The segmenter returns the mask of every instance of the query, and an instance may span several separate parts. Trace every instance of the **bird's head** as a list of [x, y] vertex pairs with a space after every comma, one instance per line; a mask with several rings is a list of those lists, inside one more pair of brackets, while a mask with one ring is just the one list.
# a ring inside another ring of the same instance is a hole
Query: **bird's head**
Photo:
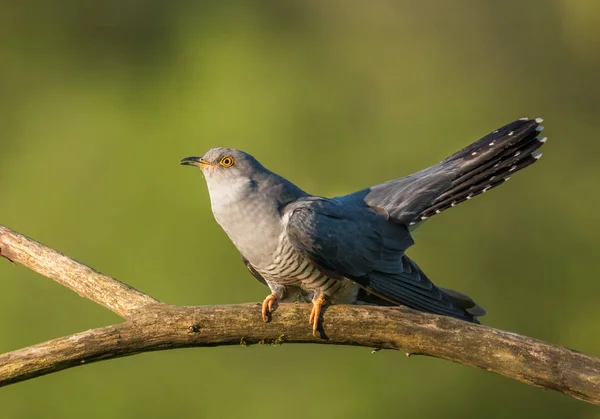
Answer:
[[187, 157], [181, 160], [181, 164], [199, 167], [203, 173], [206, 180], [215, 217], [223, 209], [227, 209], [231, 203], [243, 202], [247, 205], [252, 199], [255, 205], [259, 202], [263, 205], [269, 203], [276, 209], [285, 204], [307, 194], [295, 185], [264, 167], [252, 156], [240, 150], [219, 147], [211, 149], [201, 157]]
[[242, 151], [234, 149], [218, 147], [210, 149], [203, 156], [199, 157], [194, 156], [185, 158], [181, 160], [181, 164], [199, 167], [203, 173], [209, 186], [213, 184], [231, 185], [240, 180], [247, 180], [252, 179], [255, 174], [265, 171], [264, 167], [252, 156]]

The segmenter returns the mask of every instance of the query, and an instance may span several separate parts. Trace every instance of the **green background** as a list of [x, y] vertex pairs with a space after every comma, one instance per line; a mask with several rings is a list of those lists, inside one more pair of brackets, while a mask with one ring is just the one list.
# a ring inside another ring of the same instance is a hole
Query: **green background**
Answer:
[[[543, 116], [548, 139], [541, 162], [515, 176], [507, 185], [425, 223], [409, 253], [436, 283], [470, 294], [489, 311], [485, 324], [600, 355], [600, 284], [597, 264], [599, 219], [600, 2], [590, 0], [520, 1], [350, 1], [168, 2], [116, 1], [2, 2], [0, 18], [0, 222], [169, 303], [191, 305], [237, 303], [262, 300], [268, 291], [248, 274], [232, 245], [213, 218], [201, 173], [178, 165], [181, 157], [201, 154], [215, 145], [240, 148], [311, 193], [329, 196], [342, 194], [425, 168], [514, 118]], [[369, 348], [286, 345], [279, 347], [223, 347], [150, 353], [76, 368], [0, 389], [0, 418], [306, 417], [499, 418], [600, 418], [599, 409], [571, 398], [449, 362], [388, 351], [371, 354]], [[0, 353], [120, 320], [113, 313], [26, 269], [0, 260]]]

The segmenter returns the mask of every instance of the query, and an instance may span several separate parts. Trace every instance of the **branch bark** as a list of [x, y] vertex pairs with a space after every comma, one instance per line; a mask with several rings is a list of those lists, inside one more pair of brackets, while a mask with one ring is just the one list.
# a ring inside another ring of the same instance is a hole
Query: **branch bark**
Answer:
[[261, 322], [259, 304], [189, 307], [167, 305], [11, 230], [0, 225], [0, 254], [10, 259], [53, 279], [83, 296], [103, 305], [126, 319], [124, 323], [90, 330], [0, 355], [0, 387], [79, 365], [148, 351], [204, 346], [297, 343], [317, 343], [360, 346], [399, 350], [432, 356], [483, 369], [535, 386], [557, 391], [600, 406], [600, 359], [589, 355], [520, 335], [454, 319], [420, 312], [403, 307], [381, 307], [336, 305], [328, 307], [324, 313], [321, 338], [314, 338], [306, 322], [310, 309], [309, 304], [281, 304], [268, 324]]
[[21, 264], [34, 271], [51, 279], [85, 297], [105, 307], [123, 317], [129, 316], [145, 305], [158, 302], [158, 301], [128, 285], [95, 270], [8, 228], [0, 225], [0, 254], [12, 262]]

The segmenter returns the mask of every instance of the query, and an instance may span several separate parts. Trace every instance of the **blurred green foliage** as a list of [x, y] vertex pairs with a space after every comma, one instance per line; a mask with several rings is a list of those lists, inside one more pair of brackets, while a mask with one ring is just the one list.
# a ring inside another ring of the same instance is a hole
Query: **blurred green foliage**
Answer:
[[[490, 194], [434, 218], [421, 229], [411, 254], [436, 283], [468, 293], [489, 310], [484, 323], [600, 355], [600, 284], [596, 262], [599, 200], [600, 3], [586, 0], [520, 1], [317, 1], [203, 2], [81, 1], [4, 1], [0, 15], [0, 222], [159, 298], [173, 304], [221, 304], [262, 300], [268, 291], [246, 272], [235, 249], [213, 219], [201, 174], [178, 166], [179, 159], [220, 145], [243, 149], [310, 192], [331, 197], [413, 172], [440, 160], [468, 143], [515, 118], [543, 116], [549, 138], [542, 161]], [[477, 370], [430, 358], [411, 358], [385, 351], [372, 355], [367, 348], [285, 345], [278, 347], [192, 349], [146, 354], [77, 368], [0, 389], [0, 418], [308, 417], [499, 418], [513, 417], [600, 418], [600, 413], [590, 405]], [[21, 267], [0, 261], [0, 353], [119, 320], [114, 314]]]

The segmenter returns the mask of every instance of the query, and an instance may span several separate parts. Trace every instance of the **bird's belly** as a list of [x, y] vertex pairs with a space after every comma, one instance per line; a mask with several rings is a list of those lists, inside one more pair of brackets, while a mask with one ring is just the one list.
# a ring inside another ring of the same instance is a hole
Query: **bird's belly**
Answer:
[[270, 264], [263, 268], [256, 268], [267, 282], [289, 289], [293, 288], [297, 290], [300, 295], [292, 296], [286, 296], [285, 300], [293, 301], [298, 300], [310, 301], [315, 294], [324, 296], [334, 303], [355, 303], [359, 287], [352, 281], [342, 278], [333, 278], [322, 272], [294, 249], [287, 240], [282, 240], [278, 249]]
[[291, 251], [277, 254], [269, 265], [263, 268], [256, 268], [267, 281], [276, 283], [282, 285], [288, 285], [301, 286], [307, 290], [315, 289], [321, 286], [328, 279], [326, 275], [322, 273], [305, 258], [294, 250], [290, 249]]

